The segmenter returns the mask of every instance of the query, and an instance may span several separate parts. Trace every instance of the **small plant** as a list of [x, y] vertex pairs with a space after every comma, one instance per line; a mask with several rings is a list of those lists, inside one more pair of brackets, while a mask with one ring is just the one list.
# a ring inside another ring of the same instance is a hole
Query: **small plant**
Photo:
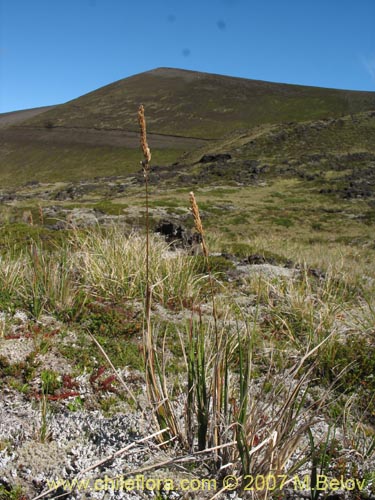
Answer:
[[9, 489], [2, 485], [0, 485], [0, 500], [27, 500], [27, 498], [22, 489], [20, 486], [15, 486]]
[[44, 225], [44, 214], [42, 205], [39, 204], [38, 206], [38, 210], [39, 220], [40, 225]]
[[59, 374], [51, 370], [43, 370], [41, 373], [41, 387], [43, 395], [51, 395], [55, 394], [56, 390], [62, 386], [62, 382], [61, 378]]
[[10, 322], [5, 312], [1, 312], [3, 313], [0, 313], [0, 337], [6, 337], [7, 335], [9, 330], [9, 326]]
[[337, 387], [337, 391], [345, 393], [350, 395], [354, 394], [357, 400], [357, 405], [361, 412], [366, 414], [371, 417], [375, 417], [375, 353], [371, 336], [363, 335], [360, 338], [357, 334], [347, 335], [345, 342], [334, 338], [327, 346], [327, 348], [321, 355], [316, 368], [318, 376], [327, 382], [332, 382], [340, 372], [340, 383]]
[[78, 411], [83, 409], [84, 405], [84, 400], [79, 396], [72, 401], [69, 401], [67, 405], [67, 408], [71, 411], [73, 412]]
[[29, 210], [25, 210], [23, 213], [22, 218], [23, 222], [31, 226], [33, 226], [33, 216], [31, 211]]
[[40, 413], [41, 417], [40, 434], [40, 440], [43, 444], [44, 443], [49, 439], [49, 434], [48, 430], [49, 424], [48, 422], [49, 412], [50, 411], [48, 401], [46, 394], [42, 394], [41, 398], [40, 399]]
[[120, 336], [123, 338], [130, 338], [141, 330], [141, 323], [137, 316], [137, 314], [130, 308], [114, 304], [108, 301], [97, 300], [97, 301], [88, 302], [82, 315], [80, 322], [85, 325], [90, 332], [94, 334], [98, 333], [98, 334], [107, 336]]
[[294, 225], [294, 221], [289, 218], [285, 217], [279, 217], [274, 219], [274, 222], [276, 225], [288, 228]]
[[311, 496], [311, 500], [318, 500], [322, 494], [317, 486], [317, 480], [318, 476], [329, 473], [329, 466], [331, 462], [332, 456], [329, 448], [330, 446], [330, 428], [327, 434], [325, 441], [320, 444], [320, 446], [316, 446], [313, 434], [310, 428], [307, 429], [310, 442], [311, 456], [311, 464], [312, 464], [310, 480]]

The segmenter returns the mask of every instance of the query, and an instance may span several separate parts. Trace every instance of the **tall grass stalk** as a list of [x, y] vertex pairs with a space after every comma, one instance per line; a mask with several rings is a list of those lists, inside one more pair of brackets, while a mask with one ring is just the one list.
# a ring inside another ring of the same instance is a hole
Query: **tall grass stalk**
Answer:
[[[212, 386], [211, 390], [212, 402], [212, 413], [209, 446], [218, 447], [221, 443], [221, 417], [223, 406], [227, 405], [227, 400], [223, 391], [223, 386], [226, 375], [227, 362], [226, 355], [226, 345], [221, 346], [218, 329], [218, 320], [213, 278], [210, 265], [208, 248], [205, 239], [205, 235], [200, 215], [199, 208], [194, 193], [190, 191], [190, 195], [191, 212], [193, 216], [195, 227], [200, 236], [202, 249], [206, 264], [211, 294], [212, 308], [212, 315], [214, 326], [215, 352], [213, 363], [213, 374], [211, 382]], [[199, 403], [198, 421], [200, 421], [199, 444], [199, 449], [203, 449], [206, 445], [206, 435], [208, 428], [208, 412], [209, 398], [201, 396], [206, 395], [206, 390], [205, 377], [200, 373], [205, 370], [205, 344], [204, 339], [200, 332], [194, 343], [198, 353], [199, 362], [201, 365], [197, 369], [192, 371], [192, 375], [197, 374], [195, 385], [197, 389], [197, 396]]]
[[177, 437], [181, 437], [177, 418], [171, 406], [164, 370], [160, 364], [156, 353], [155, 342], [152, 329], [151, 316], [152, 287], [150, 281], [150, 231], [149, 208], [149, 178], [151, 155], [151, 151], [148, 145], [147, 138], [145, 114], [143, 105], [140, 105], [138, 112], [138, 121], [140, 129], [140, 142], [144, 158], [141, 162], [145, 184], [146, 237], [146, 254], [145, 263], [146, 273], [145, 280], [146, 284], [145, 297], [145, 326], [143, 330], [145, 370], [146, 376], [146, 385], [149, 399], [153, 409], [153, 414], [161, 430], [169, 429], [168, 433], [164, 434], [168, 439]]

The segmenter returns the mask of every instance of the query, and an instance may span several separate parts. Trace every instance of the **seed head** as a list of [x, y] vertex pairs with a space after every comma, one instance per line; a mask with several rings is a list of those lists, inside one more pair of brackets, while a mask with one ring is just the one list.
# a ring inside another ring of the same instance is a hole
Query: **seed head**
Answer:
[[193, 192], [190, 192], [189, 197], [190, 198], [191, 210], [194, 220], [196, 230], [200, 234], [201, 238], [201, 243], [203, 252], [206, 258], [207, 256], [208, 258], [208, 249], [206, 243], [205, 243], [203, 226], [201, 221], [198, 204], [197, 204], [195, 196]]
[[140, 128], [140, 140], [141, 146], [145, 160], [145, 161], [141, 163], [143, 164], [144, 168], [147, 168], [149, 163], [151, 162], [151, 152], [147, 142], [146, 125], [146, 123], [144, 111], [144, 106], [140, 104], [138, 112], [138, 120]]

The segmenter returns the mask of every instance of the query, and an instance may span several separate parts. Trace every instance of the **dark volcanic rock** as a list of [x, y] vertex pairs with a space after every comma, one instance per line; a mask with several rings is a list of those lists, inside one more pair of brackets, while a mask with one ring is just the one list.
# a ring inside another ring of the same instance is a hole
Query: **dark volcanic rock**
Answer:
[[201, 243], [201, 237], [199, 233], [193, 232], [176, 222], [169, 220], [161, 220], [155, 228], [155, 232], [163, 235], [166, 241], [172, 244], [176, 247], [182, 247], [188, 249], [194, 250], [195, 247]]
[[373, 194], [371, 190], [367, 189], [364, 189], [360, 186], [349, 186], [344, 188], [343, 193], [343, 197], [347, 199], [356, 198], [370, 198]]
[[12, 201], [16, 199], [16, 196], [13, 194], [7, 194], [9, 193], [1, 195], [0, 196], [0, 202], [3, 202]]
[[167, 241], [170, 241], [178, 239], [182, 241], [184, 233], [186, 233], [186, 229], [182, 226], [168, 220], [161, 220], [155, 228], [155, 232], [159, 233], [165, 237]]
[[199, 163], [209, 163], [222, 161], [226, 161], [231, 159], [233, 157], [229, 154], [223, 153], [222, 154], [208, 155], [210, 154], [204, 155], [203, 155], [201, 159], [200, 158]]
[[243, 162], [243, 166], [245, 170], [247, 170], [248, 173], [255, 174], [259, 174], [262, 170], [263, 169], [259, 166], [260, 164], [261, 163], [257, 160], [246, 160]]
[[375, 159], [375, 154], [368, 152], [357, 152], [353, 153], [349, 153], [344, 157], [349, 161], [354, 161], [358, 162], [363, 161], [374, 161]]
[[265, 257], [264, 255], [256, 254], [250, 254], [245, 260], [240, 263], [243, 264], [248, 264], [252, 265], [267, 264], [275, 265], [276, 263], [276, 259], [272, 257]]
[[63, 230], [67, 228], [67, 225], [65, 221], [58, 221], [54, 224], [52, 224], [46, 225], [46, 228], [56, 231]]
[[73, 200], [81, 196], [81, 191], [80, 187], [73, 186], [69, 186], [69, 187], [63, 190], [58, 191], [54, 196], [54, 199], [59, 201], [72, 200]]

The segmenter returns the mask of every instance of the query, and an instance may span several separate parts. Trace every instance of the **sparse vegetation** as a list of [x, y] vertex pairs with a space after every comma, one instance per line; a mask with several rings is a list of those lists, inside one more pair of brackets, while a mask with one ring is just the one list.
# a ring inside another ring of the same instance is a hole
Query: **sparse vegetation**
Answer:
[[[184, 397], [181, 404], [185, 411], [185, 418], [182, 424], [179, 406], [171, 391], [164, 337], [162, 350], [158, 349], [155, 332], [151, 319], [151, 289], [148, 256], [146, 260], [147, 287], [145, 305], [146, 328], [144, 332], [146, 381], [150, 401], [156, 421], [161, 430], [167, 430], [170, 441], [177, 440], [185, 452], [210, 450], [207, 460], [212, 474], [219, 474], [223, 468], [241, 479], [249, 475], [291, 474], [301, 469], [312, 458], [311, 487], [313, 499], [320, 496], [316, 489], [317, 464], [321, 465], [319, 474], [327, 473], [333, 451], [328, 456], [327, 447], [334, 447], [329, 431], [319, 445], [323, 450], [318, 458], [312, 430], [317, 413], [327, 404], [329, 417], [331, 405], [327, 401], [338, 384], [348, 395], [351, 389], [345, 382], [345, 373], [349, 365], [347, 358], [333, 377], [328, 377], [327, 392], [307, 406], [303, 403], [310, 397], [309, 389], [314, 371], [321, 375], [323, 353], [330, 352], [329, 366], [336, 369], [338, 360], [333, 352], [339, 330], [338, 321], [348, 304], [352, 304], [355, 294], [343, 277], [339, 279], [322, 272], [310, 275], [306, 266], [298, 271], [293, 278], [283, 279], [276, 276], [270, 281], [258, 279], [254, 297], [254, 312], [248, 316], [240, 307], [219, 308], [210, 265], [209, 254], [198, 206], [194, 194], [190, 196], [195, 227], [200, 237], [209, 286], [212, 306], [210, 318], [206, 319], [201, 314], [195, 320], [193, 311], [187, 325], [187, 338], [180, 332], [185, 364], [182, 370], [182, 383], [178, 395]], [[305, 433], [310, 437], [310, 453], [301, 454], [298, 461], [286, 466], [299, 447]], [[141, 132], [147, 170], [151, 155], [148, 148], [142, 107]], [[146, 169], [146, 213], [148, 214], [148, 173]], [[335, 407], [335, 417], [341, 418], [345, 410]], [[149, 226], [147, 222], [147, 256], [149, 252]], [[251, 282], [245, 289], [247, 294], [251, 294]], [[258, 387], [251, 379], [262, 380]], [[265, 315], [260, 312], [263, 307], [267, 311]], [[295, 353], [292, 361], [289, 355]]]
[[[15, 189], [5, 193], [0, 213], [2, 239], [0, 252], [0, 387], [18, 394], [38, 408], [36, 434], [42, 446], [54, 441], [51, 420], [62, 408], [77, 416], [94, 409], [109, 418], [119, 412], [140, 412], [163, 431], [158, 438], [164, 453], [190, 470], [215, 478], [224, 490], [223, 476], [234, 473], [243, 487], [246, 475], [308, 474], [311, 479], [311, 498], [319, 498], [313, 487], [317, 473], [357, 477], [366, 482], [367, 493], [374, 492], [373, 464], [375, 459], [374, 304], [375, 282], [373, 232], [373, 116], [368, 111], [357, 114], [355, 122], [345, 116], [325, 121], [266, 125], [229, 135], [181, 157], [182, 149], [153, 149], [154, 162], [172, 163], [180, 156], [179, 164], [152, 168], [144, 121], [140, 116], [144, 159], [141, 172], [136, 169], [138, 151], [112, 148], [105, 163], [104, 146], [90, 145], [87, 154], [76, 144], [56, 170], [52, 166], [52, 147], [31, 142], [23, 152], [13, 152], [6, 167]], [[168, 245], [152, 228], [166, 217], [186, 235]], [[47, 156], [30, 155], [30, 171], [34, 177], [36, 161], [42, 161], [39, 180], [23, 186], [25, 157], [32, 148], [42, 148]], [[24, 498], [21, 489], [4, 484], [0, 490], [4, 498]], [[252, 498], [280, 498], [283, 493], [279, 480], [273, 492], [260, 492]], [[334, 114], [342, 111], [340, 102], [330, 98], [325, 103]], [[59, 134], [58, 108], [49, 117], [56, 124], [47, 135]], [[7, 453], [13, 446], [11, 439], [0, 443], [0, 453]], [[221, 159], [201, 162], [203, 155], [226, 153]], [[307, 101], [298, 119], [313, 118]], [[193, 184], [195, 195], [191, 199], [194, 218], [188, 212], [188, 194]], [[89, 179], [95, 171], [104, 178], [77, 183], [73, 180]], [[185, 130], [198, 135], [198, 128], [191, 122]], [[200, 233], [192, 245], [191, 232]], [[82, 383], [88, 394], [81, 394]]]
[[[244, 474], [251, 469], [263, 473], [270, 464], [270, 452], [281, 467], [294, 448], [287, 445], [288, 439], [303, 440], [303, 434], [314, 422], [309, 420], [319, 413], [339, 425], [346, 420], [347, 438], [355, 440], [354, 423], [361, 410], [361, 419], [371, 423], [373, 418], [372, 393], [371, 329], [373, 314], [372, 298], [366, 302], [362, 283], [338, 268], [330, 270], [321, 262], [321, 274], [311, 273], [309, 265], [294, 270], [295, 278], [271, 276], [261, 278], [255, 274], [248, 278], [240, 275], [235, 283], [223, 279], [229, 271], [236, 271], [236, 265], [222, 258], [209, 258], [213, 273], [216, 298], [219, 349], [215, 348], [215, 330], [210, 311], [210, 291], [203, 258], [169, 254], [168, 245], [150, 236], [150, 279], [153, 286], [153, 304], [159, 304], [172, 314], [183, 310], [188, 319], [178, 321], [174, 328], [175, 334], [161, 322], [157, 310], [151, 311], [153, 320], [152, 339], [156, 376], [160, 377], [173, 413], [178, 424], [170, 436], [178, 435], [182, 448], [187, 451], [215, 444], [211, 430], [214, 366], [219, 370], [221, 402], [217, 410], [221, 445], [233, 441], [236, 445], [218, 450], [216, 458], [206, 460], [213, 472], [217, 460], [239, 464], [238, 473]], [[82, 326], [94, 334], [117, 368], [127, 366], [143, 370], [135, 337], [141, 333], [142, 322], [137, 305], [144, 295], [144, 246], [142, 237], [134, 234], [126, 237], [114, 229], [103, 231], [98, 229], [89, 233], [73, 234], [69, 245], [51, 252], [32, 244], [32, 251], [14, 255], [3, 253], [2, 309], [8, 311], [8, 325], [12, 314], [11, 303], [39, 318], [45, 313], [58, 315], [77, 329]], [[64, 343], [58, 349], [67, 360], [72, 360], [80, 373], [85, 369], [95, 373], [102, 362], [96, 346], [89, 344], [83, 331], [75, 346]], [[31, 358], [19, 365], [2, 364], [2, 375], [19, 381], [17, 388], [33, 379], [35, 367]], [[256, 240], [233, 248], [239, 257], [256, 253], [273, 260], [277, 241]], [[43, 371], [46, 396], [58, 388], [50, 382], [50, 372]], [[327, 388], [324, 397], [308, 391], [308, 379], [313, 389], [317, 375], [320, 388]], [[178, 419], [183, 407], [180, 398], [185, 393], [189, 410], [183, 423]], [[69, 284], [62, 282], [55, 273], [61, 258]], [[108, 412], [115, 403], [112, 395], [100, 402], [103, 411]], [[361, 436], [361, 445], [370, 449], [373, 436]], [[283, 248], [282, 253], [296, 258], [300, 250]], [[315, 265], [319, 256], [310, 250], [302, 258], [313, 258], [310, 262]], [[278, 430], [272, 445], [267, 440], [272, 430]], [[35, 285], [40, 282], [51, 300], [41, 299], [46, 294]], [[350, 341], [342, 337], [347, 328], [352, 332]], [[289, 405], [279, 409], [277, 401], [287, 401]], [[40, 438], [46, 440], [48, 424]], [[171, 427], [166, 415], [163, 426]], [[61, 294], [61, 286], [66, 286], [68, 292]], [[173, 354], [180, 345], [178, 359]], [[290, 387], [292, 373], [297, 377]], [[283, 264], [283, 257], [278, 255], [278, 263]], [[350, 397], [350, 415], [346, 414]], [[304, 459], [308, 460], [309, 454], [305, 449]], [[38, 267], [35, 255], [43, 265]], [[82, 400], [77, 408], [85, 408]], [[54, 337], [54, 344], [62, 342]], [[256, 447], [264, 441], [264, 448]], [[349, 266], [349, 254], [345, 258]], [[220, 352], [220, 360], [214, 359]], [[36, 330], [31, 329], [36, 339]]]

